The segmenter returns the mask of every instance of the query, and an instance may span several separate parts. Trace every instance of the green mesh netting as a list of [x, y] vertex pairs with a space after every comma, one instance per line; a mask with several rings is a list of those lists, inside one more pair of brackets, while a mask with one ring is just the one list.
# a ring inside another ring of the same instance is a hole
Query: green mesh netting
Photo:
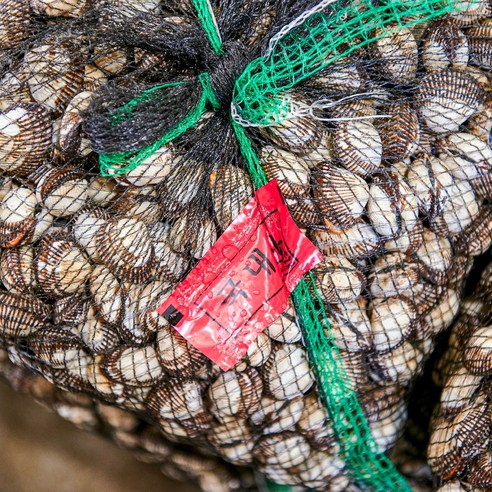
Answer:
[[459, 2], [451, 0], [386, 0], [375, 6], [371, 0], [361, 0], [350, 2], [342, 0], [321, 2], [328, 6], [323, 12], [315, 13], [288, 32], [275, 44], [270, 46], [267, 56], [257, 58], [248, 65], [236, 82], [233, 101], [238, 120], [243, 124], [262, 125], [278, 124], [286, 118], [289, 112], [289, 100], [283, 97], [284, 92], [329, 65], [357, 50], [403, 27], [410, 27], [456, 10], [460, 8]]

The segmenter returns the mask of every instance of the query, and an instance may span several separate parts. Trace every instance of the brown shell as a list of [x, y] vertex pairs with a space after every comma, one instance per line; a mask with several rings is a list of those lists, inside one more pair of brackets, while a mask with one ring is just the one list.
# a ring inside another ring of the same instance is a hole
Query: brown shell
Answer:
[[362, 214], [369, 199], [369, 187], [363, 179], [350, 171], [349, 170], [337, 167], [330, 163], [321, 163], [313, 173], [316, 184], [314, 188], [315, 197], [315, 204], [331, 223], [340, 228], [349, 227], [358, 222]]
[[286, 469], [296, 466], [308, 459], [311, 449], [304, 437], [293, 432], [285, 432], [278, 434], [273, 434], [261, 437], [259, 441], [257, 442], [253, 451], [254, 456], [259, 463], [266, 465], [278, 465]]
[[146, 193], [136, 189], [134, 193], [132, 189], [127, 191], [111, 206], [110, 210], [119, 216], [132, 218], [140, 221], [148, 225], [150, 225], [160, 220], [162, 213], [158, 197], [156, 192]]
[[157, 354], [160, 362], [165, 372], [173, 376], [191, 377], [195, 375], [196, 371], [205, 365], [208, 361], [206, 357], [190, 344], [171, 326], [169, 325], [161, 327], [157, 335]]
[[99, 228], [96, 237], [96, 243], [101, 260], [117, 278], [136, 283], [143, 283], [149, 278], [155, 263], [155, 254], [152, 240], [145, 223], [129, 217], [117, 217], [108, 221]]
[[465, 27], [471, 26], [480, 20], [492, 16], [492, 7], [488, 0], [460, 0], [459, 6], [458, 10], [447, 15], [451, 22], [460, 26]]
[[445, 284], [448, 279], [448, 271], [451, 265], [453, 255], [452, 246], [450, 242], [447, 238], [438, 236], [427, 228], [424, 232], [424, 240], [421, 246], [415, 253], [415, 257], [420, 267], [422, 275], [430, 281], [437, 284]]
[[405, 392], [403, 388], [397, 384], [388, 384], [382, 387], [378, 387], [376, 386], [361, 392], [360, 403], [368, 422], [377, 422], [389, 418], [399, 410], [404, 403], [404, 396]]
[[73, 240], [66, 232], [55, 231], [45, 235], [42, 239], [38, 248], [37, 265], [37, 273], [39, 286], [45, 293], [55, 297], [63, 297], [83, 290], [92, 270], [91, 264], [77, 244]]
[[481, 67], [489, 70], [492, 69], [492, 25], [481, 25], [483, 26], [473, 27], [467, 31], [470, 53], [470, 61], [475, 64]]
[[0, 114], [0, 169], [10, 175], [24, 178], [41, 165], [51, 146], [52, 129], [50, 115], [46, 109], [36, 103], [19, 103], [11, 106]]
[[472, 77], [464, 72], [452, 70], [445, 70], [431, 73], [423, 78], [415, 93], [415, 103], [427, 127], [436, 133], [445, 133], [458, 131], [460, 125], [479, 110], [485, 99], [484, 93], [479, 83]]
[[488, 326], [486, 327], [482, 327], [473, 332], [467, 343], [464, 353], [464, 364], [472, 374], [483, 375], [488, 374], [492, 369], [492, 326]]
[[355, 62], [351, 60], [342, 59], [331, 64], [324, 69], [304, 80], [305, 85], [321, 89], [326, 92], [356, 92], [362, 89], [364, 81]]
[[92, 0], [30, 0], [31, 8], [38, 14], [42, 14], [54, 17], [77, 17], [83, 15], [90, 7]]
[[3, 291], [0, 291], [0, 328], [3, 335], [9, 337], [23, 337], [41, 328], [46, 325], [51, 316], [51, 311], [50, 307], [42, 303], [41, 301], [34, 297], [23, 295], [19, 295]]
[[14, 48], [27, 37], [31, 19], [30, 15], [29, 0], [0, 0], [0, 49]]
[[470, 225], [466, 227], [462, 234], [457, 237], [454, 246], [456, 253], [464, 255], [477, 256], [484, 254], [489, 249], [492, 244], [492, 208], [489, 206], [484, 206]]
[[74, 326], [83, 323], [87, 318], [89, 308], [90, 304], [86, 298], [76, 294], [67, 297], [56, 299], [53, 308], [53, 320], [56, 325], [65, 325]]
[[369, 176], [375, 172], [380, 166], [383, 152], [381, 138], [375, 126], [369, 122], [362, 120], [341, 122], [333, 135], [333, 142], [334, 148], [342, 166], [364, 178]]
[[311, 228], [310, 229], [322, 226], [324, 224], [323, 219], [323, 215], [314, 200], [309, 196], [299, 196], [297, 197], [284, 197], [290, 213], [295, 222], [301, 227]]
[[474, 459], [470, 466], [470, 470], [467, 477], [467, 482], [476, 487], [478, 487], [483, 490], [488, 490], [492, 488], [492, 451], [488, 451]]
[[61, 369], [65, 368], [68, 362], [81, 356], [82, 350], [82, 344], [79, 338], [71, 332], [66, 329], [59, 327], [47, 327], [36, 331], [27, 338], [27, 347], [35, 361], [48, 365], [55, 369]]
[[11, 292], [18, 294], [22, 294], [33, 293], [37, 287], [36, 273], [34, 258], [34, 249], [30, 246], [22, 246], [22, 247], [5, 250], [2, 254], [0, 262], [0, 279], [6, 288]]

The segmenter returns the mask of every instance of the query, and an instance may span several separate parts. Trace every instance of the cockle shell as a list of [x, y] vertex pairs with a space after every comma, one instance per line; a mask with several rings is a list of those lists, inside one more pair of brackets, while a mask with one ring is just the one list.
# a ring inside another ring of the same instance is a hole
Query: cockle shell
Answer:
[[304, 398], [304, 407], [296, 425], [297, 430], [311, 442], [315, 443], [317, 446], [327, 442], [331, 445], [334, 441], [335, 437], [332, 425], [326, 409], [316, 393], [312, 392]]
[[313, 173], [316, 184], [314, 189], [315, 195], [315, 203], [326, 217], [329, 222], [340, 228], [348, 227], [356, 223], [362, 214], [369, 199], [369, 187], [363, 179], [347, 169], [337, 167], [330, 163], [323, 163], [316, 168]]
[[33, 11], [38, 14], [42, 14], [55, 17], [61, 16], [62, 17], [77, 17], [87, 12], [90, 7], [92, 0], [30, 0], [30, 4]]
[[258, 335], [258, 336], [251, 344], [248, 348], [246, 355], [243, 358], [241, 362], [236, 365], [236, 370], [242, 370], [243, 366], [247, 365], [253, 367], [259, 367], [264, 365], [268, 359], [270, 355], [271, 351], [271, 340], [268, 335], [263, 332]]
[[384, 251], [389, 252], [399, 252], [412, 254], [414, 252], [420, 247], [423, 241], [423, 234], [424, 228], [422, 222], [418, 221], [416, 225], [410, 230], [406, 228], [400, 236], [396, 238], [387, 239], [383, 244]]
[[360, 120], [341, 122], [333, 135], [333, 143], [335, 151], [342, 165], [347, 169], [364, 178], [369, 176], [373, 173], [380, 167], [383, 151], [381, 138], [375, 126], [367, 121]]
[[106, 75], [114, 75], [120, 73], [126, 68], [130, 61], [129, 53], [127, 49], [124, 47], [111, 42], [102, 42], [94, 46], [93, 52], [94, 54], [91, 62], [96, 68], [100, 70]]
[[95, 203], [102, 206], [110, 205], [118, 196], [121, 190], [118, 187], [116, 182], [112, 179], [108, 179], [107, 177], [99, 176], [90, 180], [87, 192], [88, 198]]
[[307, 459], [310, 453], [311, 449], [304, 437], [291, 432], [284, 432], [280, 434], [273, 434], [261, 437], [254, 448], [253, 453], [256, 459], [261, 463], [267, 465], [277, 465], [283, 468], [288, 469], [300, 464]]
[[393, 297], [386, 299], [377, 299], [373, 300], [370, 306], [370, 316], [372, 336], [375, 349], [379, 352], [384, 352], [395, 348], [411, 335], [415, 328], [415, 322], [417, 314], [412, 304], [403, 298]]
[[75, 295], [57, 299], [56, 298], [53, 308], [53, 320], [55, 325], [73, 326], [82, 324], [87, 318], [90, 306], [90, 302], [83, 296]]
[[337, 102], [330, 110], [329, 115], [329, 119], [335, 121], [349, 121], [352, 119], [356, 120], [361, 117], [366, 122], [372, 124], [375, 122], [378, 111], [377, 105], [373, 100], [360, 98]]
[[253, 460], [252, 452], [255, 442], [251, 434], [249, 427], [245, 421], [233, 421], [223, 424], [212, 426], [209, 432], [208, 439], [217, 452], [228, 462], [238, 465], [244, 465], [251, 464]]
[[463, 231], [456, 239], [454, 245], [456, 253], [457, 253], [469, 256], [478, 256], [483, 254], [489, 249], [492, 244], [492, 208], [484, 205], [476, 217]]
[[204, 404], [201, 392], [201, 388], [197, 381], [190, 379], [169, 379], [164, 383], [159, 385], [155, 390], [150, 393], [146, 403], [146, 407], [153, 415], [157, 419], [169, 419], [186, 420], [195, 417], [204, 412]]
[[396, 409], [392, 414], [383, 419], [375, 421], [369, 423], [369, 427], [373, 438], [378, 445], [380, 449], [386, 451], [390, 448], [394, 447], [398, 439], [402, 435], [404, 426], [407, 419], [407, 410], [405, 404]]
[[100, 316], [93, 306], [91, 306], [88, 311], [86, 319], [79, 325], [73, 329], [79, 333], [81, 339], [88, 348], [92, 354], [106, 353], [121, 344], [119, 335], [116, 329], [112, 326], [106, 323]]
[[322, 127], [315, 119], [305, 116], [300, 116], [287, 119], [278, 124], [261, 128], [263, 135], [275, 144], [284, 149], [297, 154], [304, 154], [308, 153], [319, 145], [323, 135]]
[[31, 19], [29, 4], [29, 0], [2, 0], [0, 3], [0, 49], [10, 48], [14, 48], [28, 36]]
[[222, 230], [225, 230], [240, 213], [253, 196], [253, 186], [249, 177], [245, 171], [238, 167], [230, 165], [218, 166], [210, 175], [209, 180], [209, 186], [215, 217]]
[[460, 0], [455, 3], [457, 10], [447, 15], [448, 18], [454, 23], [460, 26], [466, 27], [474, 24], [480, 20], [492, 16], [492, 7], [488, 0]]
[[429, 30], [422, 47], [422, 60], [427, 71], [437, 71], [447, 69], [450, 65], [455, 68], [467, 66], [469, 57], [469, 49], [467, 36], [461, 30], [457, 25], [448, 20], [442, 22], [434, 28]]
[[43, 205], [49, 212], [56, 217], [65, 217], [74, 214], [82, 208], [86, 203], [88, 182], [84, 179], [84, 173], [75, 168], [68, 167], [66, 168], [54, 168], [49, 170], [41, 176], [36, 188], [36, 197], [39, 203]]
[[160, 327], [157, 336], [157, 355], [162, 366], [165, 372], [173, 376], [193, 377], [199, 369], [206, 365], [207, 361], [206, 357], [190, 344], [172, 327], [167, 322], [164, 326]]
[[34, 250], [32, 246], [27, 245], [18, 248], [14, 248], [3, 251], [0, 261], [0, 279], [4, 286], [11, 292], [17, 294], [24, 294], [33, 293], [37, 287], [36, 271], [34, 262], [35, 254]]
[[263, 396], [261, 400], [259, 409], [255, 413], [250, 416], [250, 420], [255, 429], [259, 430], [262, 435], [283, 432], [288, 430], [292, 430], [300, 419], [304, 408], [304, 399], [300, 397], [290, 400], [276, 400], [268, 396]]
[[[409, 29], [402, 27], [395, 29], [396, 25], [390, 25], [386, 27], [384, 32], [379, 26], [376, 30], [376, 36], [380, 38], [373, 43], [372, 49], [381, 63], [382, 74], [397, 83], [404, 84], [413, 80], [416, 75], [418, 63], [418, 50], [417, 43], [412, 33]], [[389, 28], [389, 31], [385, 30]]]
[[255, 412], [258, 408], [260, 404], [260, 400], [263, 390], [263, 385], [260, 377], [257, 371], [252, 368], [248, 368], [244, 371], [239, 373], [231, 370], [223, 373], [212, 383], [208, 390], [208, 397], [210, 401], [210, 410], [219, 419], [227, 418], [233, 416], [239, 418], [243, 418]]
[[91, 274], [92, 268], [87, 258], [75, 242], [71, 239], [67, 233], [61, 233], [57, 231], [45, 235], [41, 241], [38, 251], [37, 262], [37, 273], [39, 286], [45, 293], [54, 297], [62, 297], [83, 290], [86, 282]]
[[106, 222], [98, 228], [96, 235], [96, 245], [101, 260], [115, 276], [121, 279], [136, 283], [145, 282], [149, 277], [155, 264], [155, 254], [152, 239], [145, 224], [135, 219], [127, 217], [116, 217]]
[[161, 219], [162, 213], [161, 206], [158, 194], [156, 190], [149, 190], [145, 187], [130, 189], [122, 194], [115, 203], [107, 208], [111, 211], [115, 213], [115, 216], [121, 216], [135, 219], [147, 225], [151, 225]]
[[130, 386], [151, 386], [162, 378], [162, 369], [155, 350], [151, 345], [136, 347], [122, 345], [106, 355], [103, 362], [102, 369], [109, 378], [119, 383], [126, 384]]
[[465, 356], [464, 363], [467, 368], [472, 374], [481, 375], [488, 374], [492, 369], [492, 326], [486, 326], [474, 331], [467, 343], [464, 353]]
[[100, 227], [105, 224], [109, 217], [107, 213], [97, 207], [92, 207], [89, 209], [81, 209], [74, 218], [72, 224], [72, 233], [78, 244], [83, 247], [86, 253], [93, 262], [100, 262], [98, 246], [97, 245], [97, 233]]
[[262, 368], [262, 376], [265, 387], [268, 393], [276, 399], [281, 400], [291, 399], [302, 395], [311, 387], [314, 382], [312, 373], [310, 369], [305, 350], [301, 346], [294, 344], [280, 344], [272, 348], [272, 352], [266, 364]]
[[348, 260], [344, 258], [330, 257], [325, 257], [324, 261], [318, 265], [315, 271], [316, 282], [324, 301], [328, 303], [336, 303], [355, 300], [360, 296], [365, 283], [365, 278], [363, 273], [359, 270]]
[[18, 103], [32, 103], [33, 100], [26, 81], [26, 76], [21, 73], [15, 72], [5, 72], [0, 82], [0, 111], [6, 111], [10, 107]]
[[322, 489], [328, 487], [331, 492], [341, 492], [350, 490], [350, 478], [344, 474], [344, 462], [337, 457], [335, 449], [327, 452], [321, 450], [313, 449], [307, 460], [297, 466], [297, 474], [301, 480], [303, 485], [315, 489]]
[[36, 221], [34, 212], [37, 203], [35, 195], [29, 188], [14, 188], [6, 194], [0, 205], [0, 246], [4, 248], [11, 248], [26, 243], [30, 241], [34, 232]]
[[8, 174], [20, 177], [25, 177], [39, 167], [50, 149], [52, 133], [51, 120], [48, 112], [42, 106], [32, 103], [18, 103], [8, 108], [0, 114], [0, 169]]
[[268, 145], [262, 149], [260, 162], [269, 180], [277, 179], [278, 185], [284, 196], [292, 198], [309, 194], [310, 169], [306, 160], [291, 152]]
[[470, 49], [470, 61], [475, 64], [481, 67], [489, 70], [492, 69], [492, 25], [480, 25], [482, 26], [473, 27], [467, 31], [468, 40]]
[[405, 229], [410, 230], [416, 225], [418, 218], [418, 204], [415, 196], [410, 188], [396, 173], [386, 172], [386, 173], [375, 176], [369, 190], [369, 198], [367, 206], [367, 213], [370, 221], [375, 230], [382, 236], [387, 238], [398, 237]]
[[304, 81], [305, 85], [321, 89], [325, 92], [348, 93], [358, 92], [362, 87], [364, 82], [359, 71], [356, 62], [349, 60], [342, 59], [331, 64], [324, 69], [313, 75]]
[[453, 255], [451, 242], [446, 238], [438, 236], [429, 229], [425, 229], [423, 242], [419, 249], [415, 252], [416, 259], [421, 266], [421, 273], [433, 283], [442, 284], [447, 283], [447, 272], [450, 266]]
[[454, 370], [446, 380], [444, 386], [440, 399], [440, 404], [441, 412], [447, 414], [454, 413], [460, 410], [469, 403], [470, 400], [479, 387], [482, 377], [470, 373], [465, 367], [459, 367], [458, 369]]
[[479, 456], [471, 463], [470, 468], [470, 472], [468, 473], [467, 480], [472, 486], [478, 487], [483, 490], [486, 490], [492, 487], [492, 451], [489, 451]]
[[461, 484], [459, 481], [452, 481], [446, 483], [437, 489], [436, 492], [466, 492], [466, 490]]
[[0, 328], [3, 335], [9, 337], [23, 337], [41, 328], [47, 324], [51, 316], [51, 308], [43, 303], [35, 297], [24, 295], [19, 295], [4, 291], [0, 291]]
[[299, 341], [302, 335], [299, 325], [296, 321], [297, 317], [292, 302], [290, 301], [287, 309], [271, 324], [266, 328], [265, 332], [273, 340], [283, 343], [293, 343]]
[[428, 128], [436, 133], [445, 133], [458, 131], [460, 125], [480, 109], [485, 99], [483, 91], [479, 83], [472, 77], [463, 72], [451, 70], [446, 70], [432, 73], [423, 78], [415, 94], [415, 102], [424, 121]]
[[406, 406], [403, 398], [404, 394], [404, 389], [399, 385], [390, 383], [382, 387], [374, 386], [366, 388], [362, 393], [360, 400], [361, 406], [369, 423], [385, 420], [395, 413], [399, 413], [400, 409]]
[[98, 68], [92, 64], [87, 64], [84, 68], [84, 78], [83, 87], [85, 91], [95, 92], [95, 91], [107, 83], [107, 78], [105, 74]]

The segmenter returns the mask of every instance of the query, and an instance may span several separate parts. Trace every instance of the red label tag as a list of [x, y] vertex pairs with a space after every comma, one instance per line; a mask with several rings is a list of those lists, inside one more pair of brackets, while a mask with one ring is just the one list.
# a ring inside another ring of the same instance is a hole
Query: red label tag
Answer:
[[300, 230], [294, 222], [282, 197], [275, 179], [258, 190], [253, 198], [209, 251], [157, 311], [167, 319], [183, 337], [224, 370], [230, 369], [245, 355], [249, 346], [264, 328], [273, 322], [287, 308], [289, 295], [305, 273], [311, 269], [322, 260], [322, 255]]

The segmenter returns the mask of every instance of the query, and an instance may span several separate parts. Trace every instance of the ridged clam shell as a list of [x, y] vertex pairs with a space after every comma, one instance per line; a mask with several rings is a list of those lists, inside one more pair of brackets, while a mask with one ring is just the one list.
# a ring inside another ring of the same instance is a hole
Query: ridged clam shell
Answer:
[[88, 197], [91, 201], [99, 205], [104, 206], [110, 205], [118, 196], [121, 190], [117, 185], [116, 181], [102, 176], [98, 176], [95, 178], [90, 180], [87, 191]]
[[84, 79], [84, 67], [73, 68], [72, 55], [65, 42], [54, 42], [50, 44], [46, 44], [35, 47], [25, 54], [22, 70], [29, 77], [27, 82], [33, 98], [36, 102], [48, 109], [58, 111], [64, 108], [82, 88]]
[[105, 212], [96, 207], [92, 207], [89, 209], [81, 209], [74, 218], [72, 224], [72, 233], [78, 244], [83, 247], [86, 253], [92, 261], [98, 263], [101, 261], [99, 257], [99, 252], [96, 239], [99, 228], [104, 225], [109, 217]]
[[32, 103], [33, 100], [27, 84], [25, 75], [16, 71], [3, 73], [4, 74], [0, 82], [0, 111], [7, 111], [8, 108], [18, 103]]
[[424, 320], [430, 327], [433, 335], [437, 335], [449, 327], [458, 313], [459, 309], [459, 296], [456, 290], [449, 288], [444, 293], [435, 306], [427, 312]]
[[134, 347], [122, 345], [104, 357], [102, 369], [107, 376], [114, 381], [132, 386], [151, 386], [160, 380], [162, 376], [162, 369], [155, 350], [152, 346]]
[[292, 302], [290, 301], [287, 309], [271, 324], [266, 328], [265, 332], [273, 340], [283, 343], [293, 343], [299, 341], [302, 335], [300, 328], [296, 321], [296, 314]]
[[315, 197], [315, 203], [322, 213], [326, 215], [327, 219], [337, 227], [349, 227], [356, 223], [363, 213], [366, 205], [369, 199], [369, 187], [363, 179], [347, 169], [340, 168], [335, 166], [330, 163], [323, 163], [313, 172], [316, 185], [314, 189]]
[[435, 133], [445, 133], [458, 131], [460, 125], [480, 109], [484, 101], [484, 94], [480, 85], [474, 78], [463, 72], [448, 70], [431, 73], [423, 78], [415, 94], [415, 103], [427, 127]]
[[268, 335], [262, 332], [258, 336], [249, 346], [246, 354], [240, 362], [235, 367], [237, 371], [244, 370], [247, 366], [256, 367], [263, 366], [269, 358], [271, 351], [271, 340]]
[[459, 481], [450, 481], [438, 488], [436, 492], [466, 492], [466, 490], [461, 484]]
[[402, 387], [397, 384], [388, 384], [381, 387], [374, 386], [363, 392], [360, 398], [360, 404], [369, 423], [380, 421], [390, 418], [393, 414], [398, 413], [401, 407], [406, 405], [405, 404], [403, 397], [405, 393]]
[[0, 322], [1, 332], [4, 336], [11, 337], [23, 337], [41, 328], [47, 324], [51, 316], [51, 309], [35, 297], [31, 296], [14, 294], [4, 291], [0, 291]]
[[377, 103], [370, 99], [354, 99], [351, 100], [339, 102], [330, 109], [329, 117], [335, 121], [339, 120], [344, 121], [353, 118], [357, 119], [363, 117], [365, 122], [372, 124], [376, 121], [375, 116], [378, 114]]
[[245, 171], [238, 167], [230, 165], [218, 166], [210, 175], [209, 180], [209, 188], [216, 220], [221, 228], [225, 230], [240, 213], [253, 196], [253, 186], [249, 177]]
[[304, 399], [300, 397], [290, 400], [284, 401], [280, 400], [276, 400], [268, 396], [263, 396], [261, 400], [259, 409], [255, 413], [250, 416], [250, 420], [256, 429], [259, 429], [262, 435], [283, 432], [289, 430], [294, 430], [296, 423], [300, 420], [304, 406]]
[[94, 46], [92, 64], [106, 75], [114, 75], [123, 71], [130, 62], [129, 50], [123, 46], [119, 46], [113, 42], [102, 42]]
[[279, 124], [262, 128], [261, 131], [265, 137], [278, 146], [296, 154], [304, 154], [308, 153], [319, 145], [323, 135], [323, 131], [321, 126], [316, 120], [306, 116], [296, 117], [297, 118], [287, 119]]
[[99, 228], [96, 235], [96, 245], [101, 260], [116, 277], [136, 283], [145, 282], [149, 277], [155, 264], [155, 254], [152, 239], [145, 224], [135, 219], [126, 217], [117, 217], [108, 221]]
[[189, 214], [178, 218], [172, 227], [169, 236], [169, 242], [170, 246], [175, 252], [184, 254], [188, 253], [196, 259], [201, 259], [213, 245], [217, 239], [217, 232], [215, 224], [211, 218], [207, 215], [199, 214], [196, 217]]
[[478, 21], [492, 15], [492, 7], [488, 0], [459, 0], [456, 5], [458, 10], [447, 15], [448, 18], [454, 23], [460, 26], [466, 27], [474, 24]]
[[104, 355], [97, 355], [91, 359], [87, 366], [87, 378], [89, 383], [97, 393], [105, 398], [112, 398], [123, 395], [124, 385], [111, 379], [105, 374], [104, 367]]
[[80, 339], [76, 335], [65, 329], [57, 327], [47, 327], [36, 331], [28, 337], [26, 345], [34, 360], [41, 363], [46, 364], [55, 369], [63, 369], [68, 362], [81, 356], [83, 349]]
[[47, 294], [56, 297], [63, 297], [83, 290], [86, 282], [90, 276], [92, 268], [88, 260], [75, 242], [69, 237], [67, 233], [61, 233], [55, 232], [46, 234], [41, 241], [38, 249], [37, 264], [37, 274], [39, 287]]
[[190, 344], [172, 327], [167, 324], [160, 328], [157, 335], [157, 355], [164, 371], [172, 376], [193, 377], [197, 371], [207, 363], [206, 357]]
[[333, 450], [326, 452], [314, 448], [311, 452], [307, 460], [297, 466], [297, 473], [304, 486], [315, 489], [321, 489], [328, 486], [330, 491], [335, 492], [341, 492], [346, 490], [350, 490], [350, 479], [343, 473], [344, 465], [343, 461], [338, 458]]
[[491, 489], [492, 485], [492, 451], [489, 451], [477, 457], [471, 464], [470, 467], [470, 472], [468, 473], [467, 480], [472, 486], [478, 487], [483, 490]]
[[456, 370], [446, 379], [440, 399], [440, 408], [442, 413], [447, 414], [455, 413], [468, 404], [472, 397], [479, 387], [482, 377], [472, 374], [465, 367], [461, 367]]
[[208, 398], [210, 402], [210, 410], [219, 419], [226, 418], [232, 416], [243, 418], [249, 416], [257, 410], [260, 404], [260, 400], [263, 390], [263, 385], [260, 377], [257, 371], [252, 368], [248, 368], [244, 371], [239, 373], [234, 371], [228, 371], [221, 374], [210, 386], [208, 390]]
[[[376, 29], [376, 36], [380, 38], [374, 42], [372, 49], [379, 60], [381, 64], [382, 74], [397, 83], [404, 84], [413, 80], [416, 75], [418, 64], [418, 50], [417, 43], [411, 31], [406, 28], [395, 29], [396, 25], [388, 25], [383, 32], [380, 27]], [[385, 31], [389, 33], [384, 35]], [[390, 31], [386, 31], [389, 27]]]
[[42, 176], [38, 182], [36, 190], [36, 195], [38, 202], [42, 204], [50, 213], [56, 217], [64, 217], [75, 214], [85, 205], [87, 197], [87, 190], [88, 184], [84, 177], [84, 173], [75, 168], [68, 167], [66, 168], [54, 168], [48, 171]]
[[418, 221], [416, 225], [409, 231], [407, 227], [400, 236], [396, 238], [392, 238], [384, 241], [383, 245], [385, 252], [399, 252], [411, 254], [419, 249], [423, 241], [424, 229], [422, 222]]
[[468, 370], [473, 374], [480, 375], [484, 375], [492, 371], [492, 325], [480, 328], [474, 332], [468, 341], [464, 353], [464, 363]]
[[356, 63], [350, 60], [343, 59], [333, 63], [316, 74], [306, 79], [304, 83], [309, 86], [321, 89], [326, 92], [343, 92], [350, 93], [359, 91], [362, 87], [364, 82], [359, 71]]
[[291, 432], [285, 432], [278, 434], [273, 434], [261, 437], [259, 441], [257, 442], [253, 451], [254, 456], [259, 463], [266, 465], [277, 465], [283, 468], [288, 469], [300, 464], [308, 459], [311, 449], [307, 441], [301, 436]]
[[296, 425], [297, 430], [310, 441], [314, 442], [317, 444], [323, 441], [333, 441], [335, 438], [334, 432], [326, 409], [324, 405], [319, 399], [318, 395], [314, 391], [304, 398], [304, 406], [300, 417]]
[[292, 198], [309, 194], [310, 169], [305, 159], [302, 158], [291, 152], [271, 146], [266, 146], [262, 149], [260, 162], [263, 169], [269, 180], [277, 179], [278, 185], [284, 196]]
[[255, 443], [245, 422], [239, 422], [233, 421], [227, 423], [212, 427], [208, 436], [208, 440], [219, 454], [227, 461], [236, 465], [247, 465], [253, 463], [252, 451]]
[[107, 83], [107, 78], [105, 74], [98, 68], [92, 64], [87, 64], [84, 68], [84, 77], [83, 88], [87, 91], [94, 92]]
[[18, 103], [8, 108], [0, 114], [0, 169], [10, 175], [25, 177], [39, 167], [50, 149], [52, 133], [50, 114], [42, 106], [32, 103]]
[[90, 306], [90, 304], [84, 296], [72, 295], [64, 298], [56, 299], [53, 308], [53, 320], [55, 325], [64, 325], [73, 326], [81, 324], [86, 320]]
[[379, 352], [385, 352], [397, 347], [411, 335], [415, 328], [415, 323], [417, 316], [414, 306], [404, 298], [392, 297], [387, 299], [374, 299], [370, 306], [370, 316], [372, 336], [375, 349]]
[[310, 229], [318, 227], [323, 225], [323, 215], [316, 204], [314, 199], [309, 196], [299, 196], [294, 198], [284, 197], [287, 206], [292, 217], [299, 227], [304, 227]]
[[150, 393], [146, 403], [147, 408], [157, 420], [164, 419], [186, 420], [195, 417], [204, 411], [204, 403], [202, 397], [200, 385], [195, 380], [189, 379], [170, 379]]
[[116, 202], [109, 208], [117, 216], [129, 217], [142, 222], [147, 225], [151, 225], [161, 219], [162, 213], [160, 202], [157, 192], [153, 190], [148, 193], [145, 187], [129, 190], [120, 196]]
[[451, 261], [453, 256], [452, 246], [450, 242], [447, 238], [438, 236], [429, 229], [424, 229], [424, 240], [422, 244], [415, 254], [417, 261], [422, 267], [421, 272], [425, 278], [429, 279], [432, 283], [443, 284], [447, 282], [447, 272], [451, 265]]
[[262, 368], [262, 376], [266, 391], [277, 400], [285, 400], [292, 399], [298, 396], [302, 396], [314, 383], [313, 376], [307, 358], [306, 352], [302, 347], [295, 344], [280, 344], [272, 348], [272, 352], [266, 364]]
[[373, 438], [381, 450], [386, 451], [389, 449], [394, 447], [398, 439], [402, 435], [407, 418], [407, 410], [405, 405], [402, 405], [389, 416], [383, 419], [371, 422], [370, 422], [369, 427]]
[[367, 278], [370, 285], [369, 289], [371, 296], [381, 298], [399, 296], [410, 290], [413, 291], [414, 287], [421, 278], [420, 270], [417, 264], [412, 261], [407, 259], [406, 255], [396, 252], [381, 257], [376, 260], [372, 271]]
[[0, 48], [14, 48], [22, 42], [28, 35], [31, 19], [29, 5], [29, 0], [2, 0], [0, 3]]
[[0, 279], [4, 286], [11, 292], [17, 294], [32, 293], [36, 290], [37, 286], [36, 272], [34, 260], [35, 254], [34, 249], [30, 246], [22, 246], [22, 247], [10, 249], [3, 251], [0, 262]]
[[395, 173], [387, 172], [375, 177], [369, 189], [369, 199], [367, 205], [367, 214], [374, 229], [382, 236], [387, 238], [398, 237], [405, 230], [411, 230], [416, 224], [418, 220], [418, 205], [416, 197], [408, 185]]
[[482, 208], [474, 220], [466, 227], [461, 235], [457, 237], [457, 240], [454, 244], [456, 253], [462, 254], [468, 256], [478, 256], [483, 254], [489, 249], [492, 244], [492, 209], [488, 206]]
[[417, 115], [409, 103], [403, 102], [401, 103], [393, 103], [384, 108], [383, 113], [392, 117], [379, 120], [375, 124], [377, 130], [380, 136], [383, 148], [383, 159], [389, 162], [399, 161], [413, 155], [419, 149], [420, 131], [419, 123]]
[[87, 12], [93, 0], [30, 0], [31, 9], [38, 14], [55, 17], [77, 17]]
[[315, 279], [324, 301], [328, 303], [336, 303], [355, 300], [360, 296], [365, 283], [365, 275], [359, 270], [348, 260], [344, 258], [329, 257], [325, 257], [324, 262], [318, 265], [315, 271]]
[[456, 24], [449, 21], [444, 21], [434, 28], [429, 30], [422, 47], [422, 60], [427, 71], [437, 71], [447, 69], [450, 65], [454, 67], [460, 67], [468, 65], [469, 53], [469, 49], [467, 37]]
[[342, 255], [349, 259], [363, 258], [372, 256], [380, 250], [380, 238], [370, 224], [360, 222], [346, 229], [327, 228], [313, 231], [313, 238], [316, 245], [324, 255], [331, 256]]
[[475, 64], [486, 69], [492, 69], [492, 25], [481, 25], [483, 26], [473, 27], [467, 31], [468, 39], [470, 50], [470, 61]]
[[103, 319], [99, 315], [92, 305], [88, 311], [86, 319], [79, 325], [73, 329], [79, 333], [81, 339], [92, 354], [106, 353], [120, 345], [121, 341], [117, 331], [113, 326], [105, 323]]
[[333, 136], [333, 143], [335, 151], [342, 165], [356, 174], [364, 178], [369, 176], [373, 173], [380, 167], [383, 151], [381, 138], [375, 126], [369, 122], [361, 120], [362, 121], [350, 121], [340, 123]]

